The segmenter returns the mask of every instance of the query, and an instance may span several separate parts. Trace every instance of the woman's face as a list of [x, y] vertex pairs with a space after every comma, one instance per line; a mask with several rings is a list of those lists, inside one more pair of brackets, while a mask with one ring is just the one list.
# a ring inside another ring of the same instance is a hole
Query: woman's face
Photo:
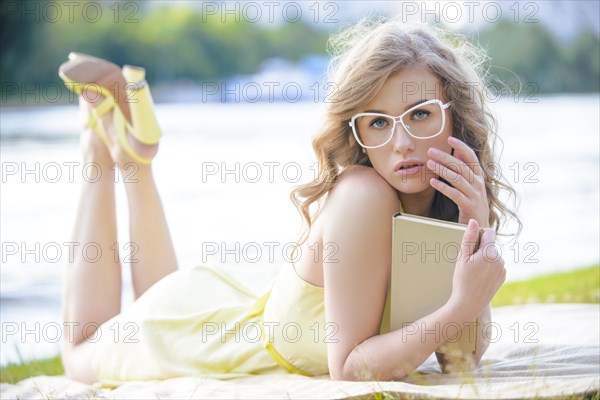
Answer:
[[[445, 127], [439, 135], [429, 139], [417, 139], [408, 134], [400, 122], [397, 122], [394, 133], [390, 141], [382, 147], [367, 149], [368, 156], [373, 166], [386, 181], [400, 192], [407, 194], [415, 194], [430, 190], [433, 195], [435, 190], [429, 183], [430, 179], [438, 176], [427, 167], [426, 163], [429, 159], [427, 152], [432, 147], [447, 153], [451, 153], [451, 147], [448, 143], [448, 137], [452, 135], [452, 121], [450, 109], [442, 110], [445, 115]], [[387, 114], [391, 116], [399, 116], [409, 109], [422, 102], [433, 99], [440, 99], [444, 105], [447, 101], [443, 96], [440, 80], [424, 66], [413, 66], [405, 69], [389, 77], [374, 99], [365, 105], [363, 112], [375, 112]], [[398, 169], [398, 163], [405, 162], [419, 165], [416, 167]], [[424, 118], [425, 113], [415, 113], [412, 118]], [[410, 128], [410, 113], [404, 120]], [[383, 126], [382, 121], [377, 123]]]

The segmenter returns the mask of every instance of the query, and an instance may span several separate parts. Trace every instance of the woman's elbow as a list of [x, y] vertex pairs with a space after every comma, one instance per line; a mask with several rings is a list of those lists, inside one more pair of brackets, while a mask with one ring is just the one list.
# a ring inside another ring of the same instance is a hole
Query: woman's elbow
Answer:
[[370, 375], [372, 374], [364, 373], [357, 373], [354, 371], [343, 370], [345, 371], [330, 372], [330, 376], [331, 380], [338, 381], [366, 381], [373, 380], [376, 379]]
[[345, 362], [337, 365], [330, 366], [330, 376], [331, 380], [340, 381], [354, 381], [369, 380], [367, 379], [361, 379], [367, 374], [357, 374], [353, 364], [349, 357]]
[[338, 372], [331, 372], [330, 370], [330, 379], [334, 381], [342, 381], [346, 380], [342, 373]]
[[348, 360], [342, 367], [335, 368], [330, 370], [330, 376], [331, 380], [348, 381], [392, 381], [399, 380], [407, 376], [408, 374], [404, 369], [400, 368], [390, 371], [385, 372], [376, 370], [373, 366], [367, 365], [364, 363], [358, 364], [352, 363], [352, 360]]
[[346, 360], [346, 362], [335, 365], [329, 367], [331, 380], [340, 381], [354, 381], [358, 380], [353, 370], [351, 365]]

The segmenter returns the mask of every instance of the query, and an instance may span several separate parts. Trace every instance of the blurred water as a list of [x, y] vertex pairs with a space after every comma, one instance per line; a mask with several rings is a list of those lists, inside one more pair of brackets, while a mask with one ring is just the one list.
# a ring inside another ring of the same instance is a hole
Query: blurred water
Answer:
[[[222, 252], [209, 257], [203, 246], [224, 243], [228, 249], [253, 243], [275, 242], [273, 258], [263, 253], [256, 263], [248, 262], [253, 256], [251, 245], [242, 269], [248, 281], [261, 272], [261, 267], [278, 268], [283, 257], [283, 245], [298, 239], [302, 221], [288, 198], [299, 168], [298, 183], [313, 179], [315, 163], [309, 141], [320, 121], [322, 105], [313, 103], [233, 104], [196, 104], [157, 105], [157, 113], [165, 134], [154, 169], [181, 269], [202, 262], [236, 265], [232, 254], [221, 260]], [[68, 258], [68, 248], [63, 244], [70, 239], [83, 169], [79, 159], [76, 107], [66, 106], [48, 108], [0, 109], [2, 180], [0, 203], [2, 258], [0, 273], [0, 312], [2, 323], [1, 364], [22, 358], [43, 357], [58, 353], [60, 341], [54, 341], [54, 323], [61, 323], [60, 306], [62, 268]], [[520, 193], [522, 202], [520, 211], [525, 227], [516, 244], [502, 249], [507, 265], [507, 280], [517, 280], [554, 271], [573, 269], [599, 261], [599, 132], [600, 110], [598, 96], [540, 96], [537, 103], [527, 103], [522, 99], [504, 99], [491, 105], [497, 115], [504, 144], [501, 169]], [[120, 184], [117, 189], [119, 242], [128, 242], [126, 197]], [[124, 305], [130, 303], [130, 276], [124, 268]], [[220, 174], [225, 169], [234, 170], [238, 162], [239, 173]], [[202, 175], [216, 167], [217, 174]], [[258, 170], [263, 175], [252, 183]], [[73, 179], [67, 175], [72, 164]], [[272, 166], [270, 181], [268, 165]]]

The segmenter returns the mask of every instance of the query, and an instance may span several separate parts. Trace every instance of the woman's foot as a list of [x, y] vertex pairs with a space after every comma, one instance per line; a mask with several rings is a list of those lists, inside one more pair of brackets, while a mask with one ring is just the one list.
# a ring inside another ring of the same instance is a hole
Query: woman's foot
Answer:
[[[124, 168], [128, 163], [137, 163], [135, 159], [131, 157], [119, 143], [114, 124], [114, 110], [104, 113], [95, 124], [101, 124], [106, 135], [107, 144], [105, 144], [98, 134], [95, 133], [89, 122], [94, 120], [89, 117], [92, 113], [94, 108], [100, 104], [104, 98], [97, 93], [92, 91], [82, 91], [82, 95], [79, 96], [80, 122], [82, 130], [82, 144], [84, 148], [84, 152], [87, 151], [94, 159], [98, 157], [101, 159], [108, 158], [113, 163], [117, 163], [120, 168]], [[152, 159], [158, 153], [158, 143], [154, 145], [146, 145], [141, 143], [132, 136], [130, 132], [126, 132], [126, 136], [128, 141], [132, 148], [141, 156], [148, 159]]]
[[90, 104], [88, 122], [107, 148], [113, 161], [120, 164], [134, 163], [144, 165], [150, 164], [158, 149], [159, 138], [163, 135], [156, 119], [151, 93], [145, 78], [145, 68], [127, 65], [122, 68], [106, 60], [79, 53], [70, 53], [68, 61], [59, 66], [59, 75], [69, 89], [80, 95], [85, 102]]

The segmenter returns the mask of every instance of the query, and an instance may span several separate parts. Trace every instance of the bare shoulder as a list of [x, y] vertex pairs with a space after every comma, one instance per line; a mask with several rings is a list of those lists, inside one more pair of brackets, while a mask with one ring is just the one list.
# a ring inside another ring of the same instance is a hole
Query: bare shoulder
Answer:
[[395, 192], [395, 190], [374, 168], [361, 165], [352, 165], [345, 170], [339, 175], [338, 182], [333, 190], [338, 187], [344, 182], [345, 185], [358, 185], [365, 186], [365, 188], [375, 189], [383, 191]]
[[323, 207], [323, 211], [320, 216], [325, 220], [320, 222], [325, 233], [328, 222], [340, 223], [340, 219], [350, 222], [360, 222], [360, 220], [387, 216], [398, 209], [399, 202], [397, 191], [371, 167], [356, 165], [350, 167], [340, 174], [338, 181], [329, 193]]
[[339, 245], [343, 244], [349, 246], [346, 250], [353, 254], [357, 247], [363, 252], [371, 255], [368, 259], [379, 258], [373, 252], [387, 250], [391, 245], [391, 231], [393, 214], [398, 210], [399, 202], [397, 191], [372, 168], [363, 166], [352, 166], [340, 175], [339, 180], [329, 193], [323, 209], [321, 225], [323, 241], [331, 240]]

